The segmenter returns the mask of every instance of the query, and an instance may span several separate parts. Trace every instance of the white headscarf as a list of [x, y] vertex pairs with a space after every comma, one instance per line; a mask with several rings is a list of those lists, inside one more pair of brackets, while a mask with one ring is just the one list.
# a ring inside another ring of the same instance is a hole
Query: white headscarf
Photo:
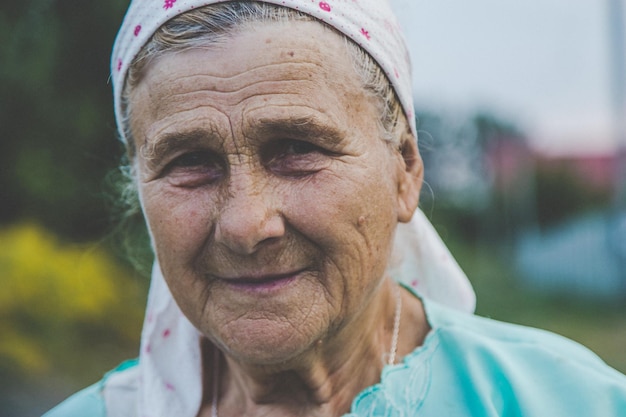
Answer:
[[[412, 97], [410, 60], [400, 27], [386, 0], [263, 0], [264, 3], [270, 3], [294, 9], [309, 15], [335, 28], [366, 50], [379, 64], [391, 82], [407, 117], [412, 131], [417, 137]], [[112, 55], [111, 70], [114, 91], [115, 111], [118, 127], [122, 140], [126, 140], [122, 127], [121, 94], [129, 67], [143, 46], [163, 23], [184, 12], [211, 4], [227, 2], [229, 0], [136, 0], [132, 1], [116, 39]]]
[[[200, 335], [179, 309], [166, 284], [157, 261], [154, 267], [141, 343], [138, 383], [138, 417], [196, 417], [202, 400], [202, 363], [199, 343]], [[401, 103], [413, 134], [417, 137], [413, 107], [410, 64], [407, 49], [399, 26], [386, 0], [262, 0], [266, 2], [295, 9], [317, 18], [350, 38], [370, 54], [386, 73]], [[389, 273], [395, 279], [412, 287], [423, 296], [462, 311], [473, 312], [475, 305], [475, 296], [469, 281], [449, 252], [424, 214], [418, 209], [410, 223], [398, 225]], [[111, 63], [116, 116], [120, 137], [126, 142], [122, 125], [121, 94], [129, 67], [143, 46], [163, 23], [176, 16], [196, 8], [226, 1], [218, 0], [133, 0], [115, 42]], [[121, 410], [118, 397], [105, 389], [108, 410]]]

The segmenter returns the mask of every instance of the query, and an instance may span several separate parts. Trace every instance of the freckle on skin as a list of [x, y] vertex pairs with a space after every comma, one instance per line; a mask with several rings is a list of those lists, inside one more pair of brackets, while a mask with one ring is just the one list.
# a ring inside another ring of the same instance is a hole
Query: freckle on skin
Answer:
[[295, 55], [293, 51], [291, 51], [287, 53], [289, 54], [288, 55], [291, 57], [293, 57]]

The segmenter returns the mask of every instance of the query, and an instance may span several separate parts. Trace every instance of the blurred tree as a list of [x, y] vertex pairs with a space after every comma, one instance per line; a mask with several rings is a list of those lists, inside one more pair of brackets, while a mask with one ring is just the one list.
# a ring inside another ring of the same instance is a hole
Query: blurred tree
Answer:
[[[465, 209], [475, 210], [484, 205], [489, 187], [488, 178], [484, 175], [483, 158], [483, 151], [477, 131], [471, 120], [461, 114], [453, 114], [447, 113], [437, 114], [427, 111], [417, 111], [418, 132], [420, 149], [425, 165], [425, 178], [427, 185], [436, 193], [435, 198], [439, 198], [454, 206]], [[423, 197], [428, 198], [428, 194]]]
[[425, 187], [421, 200], [422, 208], [431, 213], [436, 224], [446, 224], [446, 233], [456, 233], [459, 237], [471, 242], [479, 241], [491, 243], [506, 251], [514, 249], [514, 243], [525, 231], [538, 227], [545, 229], [581, 213], [608, 207], [610, 203], [610, 189], [600, 189], [577, 171], [575, 165], [565, 160], [559, 162], [545, 159], [534, 153], [527, 144], [524, 132], [512, 123], [487, 112], [480, 112], [470, 115], [417, 111], [420, 149], [425, 165]]
[[[459, 233], [461, 237], [473, 241], [479, 238], [484, 241], [501, 242], [503, 238], [511, 234], [510, 225], [514, 224], [528, 212], [525, 202], [530, 199], [528, 182], [532, 177], [532, 171], [525, 165], [530, 158], [523, 133], [515, 125], [488, 112], [478, 112], [473, 115], [444, 113], [438, 114], [427, 111], [418, 111], [418, 130], [420, 150], [425, 164], [425, 189], [421, 198], [422, 208], [428, 211], [436, 205], [433, 211], [436, 223], [444, 223]], [[523, 159], [523, 165], [514, 164]]]
[[127, 1], [113, 0], [106, 2], [32, 0], [5, 3], [0, 10], [0, 35], [5, 41], [0, 44], [0, 128], [3, 139], [0, 143], [0, 185], [3, 194], [0, 209], [0, 224], [8, 224], [22, 218], [36, 219], [50, 229], [68, 238], [84, 240], [101, 236], [109, 224], [109, 215], [102, 198], [102, 180], [107, 172], [115, 168], [122, 149], [116, 141], [110, 89], [108, 82], [110, 51], [116, 28], [121, 21]]
[[2, 3], [0, 7], [0, 202], [0, 282], [4, 289], [0, 299], [0, 415], [35, 415], [78, 388], [94, 381], [122, 359], [136, 355], [146, 283], [123, 267], [101, 246], [69, 244], [65, 242], [91, 242], [110, 232], [112, 220], [104, 178], [117, 167], [123, 148], [117, 141], [109, 80], [109, 57], [114, 37], [129, 0], [94, 2], [79, 0], [25, 0]]
[[545, 165], [538, 168], [535, 174], [537, 210], [537, 218], [540, 228], [548, 228], [556, 223], [560, 223], [581, 213], [599, 210], [610, 206], [611, 198], [610, 190], [598, 189], [588, 184], [577, 176], [570, 167], [553, 164], [553, 166]]
[[483, 154], [483, 169], [490, 182], [489, 202], [485, 206], [485, 212], [480, 216], [481, 230], [484, 238], [490, 241], [500, 242], [500, 246], [508, 250], [512, 249], [516, 240], [525, 229], [535, 226], [536, 218], [534, 176], [535, 165], [533, 153], [527, 143], [526, 136], [519, 127], [508, 121], [498, 118], [486, 112], [476, 114], [472, 118], [472, 123], [476, 129], [478, 142]]

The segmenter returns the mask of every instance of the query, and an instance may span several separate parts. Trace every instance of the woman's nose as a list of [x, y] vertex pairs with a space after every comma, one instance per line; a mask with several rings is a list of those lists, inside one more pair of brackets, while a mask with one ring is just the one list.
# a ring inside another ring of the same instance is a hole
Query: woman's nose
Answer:
[[215, 235], [216, 243], [224, 245], [230, 250], [236, 253], [245, 255], [254, 253], [263, 243], [277, 239], [284, 235], [285, 230], [283, 218], [276, 208], [278, 197], [271, 192], [271, 187], [245, 174], [239, 174], [230, 184], [229, 190], [216, 220]]

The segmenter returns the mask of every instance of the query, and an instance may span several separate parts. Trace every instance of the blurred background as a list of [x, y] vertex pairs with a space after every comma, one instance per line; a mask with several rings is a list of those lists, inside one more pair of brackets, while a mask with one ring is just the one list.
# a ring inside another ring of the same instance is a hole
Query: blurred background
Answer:
[[[524, 2], [493, 0], [395, 0], [412, 51], [417, 118], [427, 183], [420, 203], [476, 287], [479, 315], [551, 330], [586, 344], [614, 368], [626, 373], [626, 107], [624, 53], [623, 0], [547, 0]], [[87, 2], [80, 0], [24, 0], [0, 5], [0, 221], [0, 416], [37, 416], [79, 388], [98, 380], [106, 370], [137, 354], [150, 262], [140, 218], [124, 219], [124, 209], [118, 203], [122, 147], [116, 140], [108, 66], [110, 49], [128, 1]]]

